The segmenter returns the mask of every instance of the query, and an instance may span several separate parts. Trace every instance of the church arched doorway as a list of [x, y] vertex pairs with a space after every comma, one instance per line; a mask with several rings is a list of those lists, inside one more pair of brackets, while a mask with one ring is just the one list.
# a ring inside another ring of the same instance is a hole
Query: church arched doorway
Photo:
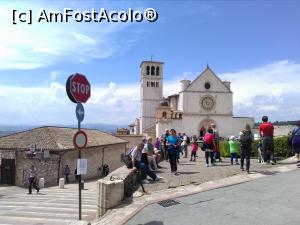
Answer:
[[217, 128], [217, 125], [215, 121], [209, 118], [205, 118], [207, 119], [203, 119], [199, 124], [199, 137], [202, 138], [203, 138], [208, 128], [212, 126], [211, 125], [213, 122], [216, 126]]

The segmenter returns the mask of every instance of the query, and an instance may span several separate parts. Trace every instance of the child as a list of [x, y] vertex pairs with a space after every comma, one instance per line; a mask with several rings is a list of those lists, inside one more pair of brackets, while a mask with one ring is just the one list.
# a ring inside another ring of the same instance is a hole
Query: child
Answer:
[[235, 159], [236, 166], [237, 165], [239, 165], [237, 156], [238, 148], [238, 142], [236, 141], [234, 136], [231, 136], [230, 139], [229, 144], [230, 148], [231, 160], [231, 165], [233, 165], [233, 159]]
[[263, 148], [262, 141], [260, 141], [257, 147], [258, 151], [258, 163], [260, 163], [264, 164], [263, 153]]
[[198, 145], [196, 140], [194, 140], [191, 145], [192, 150], [191, 153], [191, 157], [190, 161], [192, 161], [193, 156], [194, 157], [193, 161], [196, 161], [196, 153], [198, 149]]

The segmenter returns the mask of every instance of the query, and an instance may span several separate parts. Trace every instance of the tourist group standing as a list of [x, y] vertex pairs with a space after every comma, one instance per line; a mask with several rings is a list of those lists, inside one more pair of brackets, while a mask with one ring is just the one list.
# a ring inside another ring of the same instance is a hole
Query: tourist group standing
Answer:
[[[134, 169], [140, 169], [145, 175], [149, 175], [154, 180], [162, 179], [155, 173], [160, 170], [159, 162], [163, 159], [169, 161], [171, 173], [175, 175], [179, 175], [178, 170], [180, 155], [187, 159], [188, 155], [188, 146], [190, 146], [191, 152], [190, 157], [190, 161], [196, 161], [199, 146], [204, 151], [205, 159], [205, 163], [207, 167], [211, 166], [215, 166], [217, 162], [222, 162], [220, 151], [220, 146], [219, 142], [220, 138], [215, 124], [212, 123], [205, 132], [202, 128], [201, 135], [198, 139], [196, 135], [190, 137], [184, 133], [179, 133], [177, 134], [175, 129], [166, 129], [164, 134], [156, 138], [154, 145], [151, 137], [146, 139], [132, 151], [132, 161]], [[240, 132], [238, 136], [231, 136], [229, 139], [230, 163], [232, 165], [239, 165], [242, 171], [246, 170], [250, 174], [250, 160], [254, 138], [250, 125], [246, 124], [244, 128]], [[274, 142], [273, 138], [274, 134], [274, 127], [268, 120], [267, 116], [262, 116], [262, 122], [259, 126], [260, 144], [262, 162], [269, 162], [274, 165], [276, 162], [274, 154]], [[300, 121], [298, 121], [291, 133], [290, 141], [294, 153], [297, 157], [297, 166], [300, 167]], [[239, 164], [238, 155], [240, 152], [240, 162]]]

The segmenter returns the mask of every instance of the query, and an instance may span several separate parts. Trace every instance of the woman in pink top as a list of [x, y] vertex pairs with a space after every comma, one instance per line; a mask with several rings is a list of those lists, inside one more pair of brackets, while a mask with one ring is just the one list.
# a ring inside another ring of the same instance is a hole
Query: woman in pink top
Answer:
[[215, 166], [214, 159], [214, 137], [212, 128], [208, 128], [208, 132], [205, 134], [204, 139], [204, 147], [205, 151], [206, 165], [208, 168], [209, 164], [209, 159], [210, 157], [211, 165], [214, 166]]

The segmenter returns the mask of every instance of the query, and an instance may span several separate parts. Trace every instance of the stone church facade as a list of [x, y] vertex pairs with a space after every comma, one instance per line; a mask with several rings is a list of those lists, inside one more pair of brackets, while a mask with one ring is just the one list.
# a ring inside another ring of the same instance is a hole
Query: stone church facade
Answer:
[[230, 135], [237, 135], [241, 129], [243, 129], [248, 122], [253, 128], [254, 122], [254, 118], [250, 117], [233, 117], [233, 93], [230, 86], [232, 84], [228, 81], [222, 81], [208, 66], [194, 81], [184, 80], [181, 81], [181, 92], [163, 98], [163, 62], [143, 61], [140, 66], [141, 72], [140, 89], [141, 95], [140, 99], [141, 111], [141, 117], [135, 121], [134, 126], [133, 133], [138, 134], [145, 134], [156, 137], [164, 133], [166, 129], [174, 128], [178, 132], [184, 132], [188, 135], [200, 135], [200, 131], [205, 132], [212, 123], [216, 124], [220, 136], [227, 137]]

